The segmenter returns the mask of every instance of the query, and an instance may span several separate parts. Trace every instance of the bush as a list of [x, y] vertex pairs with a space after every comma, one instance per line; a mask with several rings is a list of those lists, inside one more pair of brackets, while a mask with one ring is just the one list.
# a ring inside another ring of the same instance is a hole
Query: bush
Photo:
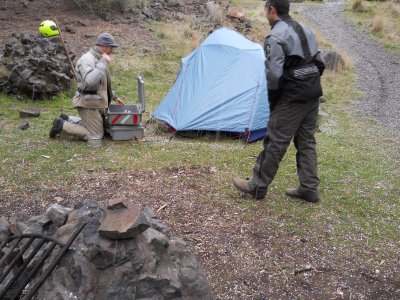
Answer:
[[206, 9], [207, 11], [211, 22], [216, 25], [222, 25], [224, 21], [225, 17], [224, 11], [223, 11], [222, 7], [218, 3], [212, 2], [207, 2], [206, 7]]
[[352, 11], [357, 12], [365, 12], [365, 8], [363, 4], [363, 0], [353, 0], [352, 5], [351, 7]]
[[377, 16], [375, 17], [374, 18], [372, 24], [372, 31], [376, 33], [380, 33], [383, 32], [386, 26], [385, 21], [382, 17]]

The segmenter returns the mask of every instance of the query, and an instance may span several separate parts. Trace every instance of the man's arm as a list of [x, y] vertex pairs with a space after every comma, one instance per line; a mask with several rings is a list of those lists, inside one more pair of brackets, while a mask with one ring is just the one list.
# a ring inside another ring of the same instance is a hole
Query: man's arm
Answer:
[[266, 68], [268, 88], [268, 98], [270, 106], [270, 110], [272, 111], [276, 105], [279, 99], [280, 93], [282, 88], [280, 84], [283, 73], [283, 68], [285, 61], [285, 54], [282, 46], [277, 38], [273, 36], [268, 36], [264, 47], [266, 58]]
[[78, 64], [77, 69], [79, 73], [82, 78], [82, 89], [89, 91], [95, 91], [98, 89], [100, 81], [106, 72], [108, 64], [106, 60], [102, 58], [97, 63], [93, 62], [82, 62]]
[[124, 105], [124, 104], [123, 100], [119, 97], [118, 97], [114, 91], [112, 91], [112, 96], [111, 100], [115, 102], [119, 105]]
[[317, 67], [319, 71], [320, 75], [321, 77], [325, 69], [325, 63], [323, 58], [321, 54], [321, 52], [318, 52], [315, 58], [315, 64]]

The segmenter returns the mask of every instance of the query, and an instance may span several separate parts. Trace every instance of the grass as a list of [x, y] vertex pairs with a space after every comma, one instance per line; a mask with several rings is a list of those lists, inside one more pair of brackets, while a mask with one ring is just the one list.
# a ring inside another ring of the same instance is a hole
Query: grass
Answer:
[[[398, 237], [400, 206], [399, 193], [400, 181], [398, 165], [398, 137], [388, 135], [384, 128], [372, 121], [352, 114], [351, 104], [359, 95], [352, 70], [348, 69], [336, 74], [326, 72], [323, 84], [327, 102], [322, 105], [317, 136], [319, 166], [321, 182], [321, 204], [313, 205], [290, 201], [284, 194], [285, 188], [297, 185], [294, 146], [290, 148], [282, 163], [276, 178], [270, 187], [268, 197], [265, 202], [237, 201], [238, 194], [232, 187], [232, 178], [250, 176], [255, 157], [262, 148], [262, 142], [253, 143], [244, 148], [242, 141], [218, 140], [178, 139], [169, 140], [170, 135], [159, 132], [151, 122], [146, 133], [147, 141], [114, 142], [107, 139], [100, 148], [90, 148], [83, 142], [68, 138], [49, 140], [48, 134], [53, 118], [63, 111], [73, 114], [70, 102], [70, 91], [62, 94], [54, 99], [46, 101], [20, 100], [0, 93], [0, 203], [15, 194], [22, 198], [27, 197], [38, 203], [52, 191], [61, 187], [66, 188], [66, 181], [90, 172], [97, 174], [125, 171], [136, 173], [161, 170], [166, 167], [195, 165], [214, 168], [218, 171], [210, 176], [209, 185], [218, 192], [218, 198], [214, 195], [194, 195], [194, 200], [210, 207], [219, 203], [237, 208], [242, 213], [237, 217], [245, 222], [254, 218], [254, 210], [267, 216], [259, 221], [260, 228], [265, 232], [277, 230], [304, 238], [317, 240], [324, 247], [337, 249], [337, 256], [349, 254], [362, 264], [369, 265], [378, 260], [394, 260], [400, 248]], [[192, 37], [203, 33], [187, 34], [191, 27], [172, 24], [161, 27], [157, 24], [151, 24], [161, 45], [159, 52], [144, 52], [140, 49], [121, 50], [113, 63], [114, 84], [118, 93], [127, 100], [136, 99], [135, 75], [139, 73], [144, 75], [146, 85], [147, 111], [144, 116], [145, 122], [171, 86], [179, 70], [181, 57], [189, 53], [193, 44]], [[18, 129], [20, 122], [18, 109], [27, 107], [40, 108], [41, 118], [30, 119], [30, 128], [24, 132]], [[275, 240], [274, 244], [284, 243], [284, 233], [281, 240]], [[217, 274], [212, 274], [212, 280], [219, 281]]]
[[369, 32], [371, 36], [381, 43], [386, 48], [396, 54], [400, 54], [400, 3], [395, 1], [374, 1], [354, 0], [347, 3], [347, 15], [355, 24]]

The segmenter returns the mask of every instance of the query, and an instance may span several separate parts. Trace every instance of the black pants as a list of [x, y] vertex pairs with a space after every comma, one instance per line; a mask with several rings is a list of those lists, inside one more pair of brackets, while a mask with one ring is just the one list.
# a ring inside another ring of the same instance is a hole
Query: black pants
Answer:
[[317, 99], [306, 103], [290, 103], [280, 100], [272, 112], [271, 112], [267, 130], [267, 135], [264, 141], [264, 148], [257, 158], [253, 171], [253, 176], [250, 182], [251, 187], [256, 191], [257, 195], [265, 195], [268, 187], [274, 178], [279, 167], [280, 162], [284, 156], [291, 141], [293, 138], [296, 151], [297, 173], [300, 181], [299, 192], [310, 197], [318, 196], [318, 191], [319, 181], [317, 169], [317, 163], [316, 144], [314, 136], [317, 127], [316, 123], [318, 114], [319, 103]]

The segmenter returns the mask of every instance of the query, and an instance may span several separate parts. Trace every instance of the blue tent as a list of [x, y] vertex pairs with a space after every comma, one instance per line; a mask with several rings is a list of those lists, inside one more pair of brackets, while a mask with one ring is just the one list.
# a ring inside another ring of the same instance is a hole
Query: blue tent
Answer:
[[190, 54], [182, 59], [182, 67], [173, 86], [152, 115], [155, 118], [163, 121], [177, 131], [197, 130], [231, 132], [250, 142], [265, 137], [269, 113], [265, 67], [265, 55], [261, 46], [247, 39], [235, 31], [227, 28], [220, 28], [207, 37], [203, 43]]

